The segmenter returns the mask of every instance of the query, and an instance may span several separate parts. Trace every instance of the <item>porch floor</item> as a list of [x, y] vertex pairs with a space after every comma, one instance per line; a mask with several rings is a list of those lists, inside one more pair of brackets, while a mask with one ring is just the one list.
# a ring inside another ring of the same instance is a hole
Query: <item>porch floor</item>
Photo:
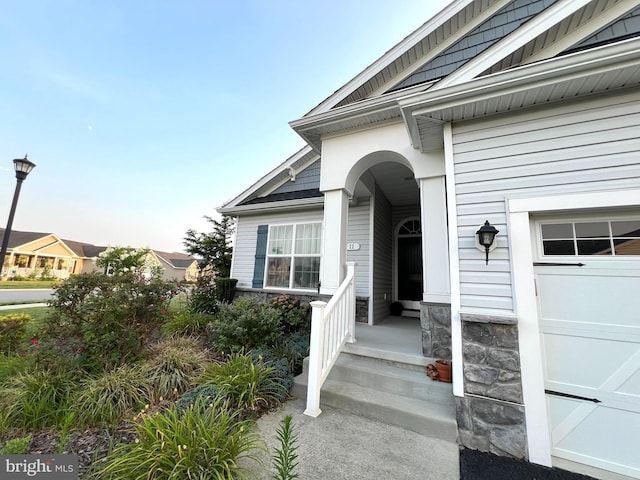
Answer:
[[389, 360], [424, 366], [434, 361], [422, 355], [422, 332], [419, 318], [390, 316], [373, 325], [356, 323], [356, 343], [351, 344], [347, 343], [344, 348], [345, 352]]

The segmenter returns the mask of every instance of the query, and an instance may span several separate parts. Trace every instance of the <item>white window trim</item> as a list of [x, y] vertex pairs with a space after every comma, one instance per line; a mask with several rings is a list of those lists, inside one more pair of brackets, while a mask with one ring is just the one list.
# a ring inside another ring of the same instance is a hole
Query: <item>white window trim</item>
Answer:
[[544, 373], [542, 367], [543, 354], [540, 339], [539, 321], [535, 291], [533, 262], [535, 249], [535, 237], [532, 231], [530, 214], [549, 213], [572, 213], [577, 214], [582, 210], [602, 208], [640, 207], [640, 189], [621, 190], [527, 198], [507, 198], [509, 238], [511, 254], [515, 309], [518, 320], [518, 335], [521, 364], [523, 399], [524, 400], [529, 460], [534, 463], [551, 466], [551, 446], [544, 389]]
[[[597, 213], [584, 215], [575, 213], [565, 213], [552, 216], [545, 216], [545, 220], [538, 220], [534, 218], [535, 229], [534, 236], [535, 251], [537, 260], [546, 261], [568, 261], [587, 260], [590, 262], [605, 262], [617, 261], [626, 263], [632, 260], [637, 260], [639, 255], [616, 255], [614, 250], [611, 255], [581, 255], [577, 253], [573, 255], [545, 255], [543, 249], [542, 226], [544, 224], [578, 223], [593, 222], [608, 222], [608, 223], [620, 221], [636, 221], [640, 220], [640, 216], [636, 214], [610, 213]], [[608, 240], [615, 238], [610, 231]], [[574, 235], [573, 239], [575, 243], [577, 239]]]
[[[293, 287], [295, 259], [297, 257], [305, 258], [314, 257], [321, 259], [321, 253], [315, 254], [295, 254], [295, 248], [296, 236], [298, 227], [304, 225], [320, 225], [321, 231], [321, 240], [322, 238], [322, 222], [314, 221], [310, 222], [292, 222], [268, 224], [267, 247], [265, 257], [265, 265], [263, 283], [263, 288], [269, 290], [279, 290], [307, 292], [316, 291], [317, 288]], [[269, 258], [287, 258], [291, 259], [289, 270], [289, 287], [277, 286], [268, 286]], [[275, 227], [292, 226], [293, 228], [291, 242], [291, 254], [269, 254], [269, 246], [272, 232]]]

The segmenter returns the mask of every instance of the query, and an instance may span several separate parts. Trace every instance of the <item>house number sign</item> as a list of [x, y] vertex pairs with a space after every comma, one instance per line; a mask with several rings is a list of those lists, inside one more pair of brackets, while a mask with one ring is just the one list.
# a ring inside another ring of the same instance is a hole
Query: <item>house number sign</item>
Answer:
[[361, 245], [358, 243], [348, 243], [347, 246], [347, 250], [350, 251], [356, 251], [360, 250]]

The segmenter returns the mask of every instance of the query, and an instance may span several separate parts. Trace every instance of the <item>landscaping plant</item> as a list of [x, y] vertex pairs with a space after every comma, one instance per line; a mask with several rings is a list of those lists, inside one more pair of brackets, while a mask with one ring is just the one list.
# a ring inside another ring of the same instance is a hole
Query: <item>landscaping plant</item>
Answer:
[[184, 480], [188, 479], [213, 480], [247, 478], [237, 465], [237, 460], [242, 457], [254, 457], [253, 451], [259, 448], [260, 442], [258, 435], [253, 431], [253, 421], [240, 418], [239, 411], [231, 408], [221, 399], [215, 398], [206, 405], [201, 398], [193, 405], [182, 411], [174, 406], [159, 414], [144, 413], [135, 425], [136, 443], [117, 445], [101, 466], [99, 466], [93, 478], [104, 480], [170, 480]]
[[217, 386], [225, 392], [227, 397], [235, 407], [244, 409], [247, 414], [253, 414], [262, 409], [267, 409], [277, 404], [285, 391], [285, 387], [281, 379], [274, 375], [273, 369], [260, 360], [254, 360], [250, 354], [237, 353], [229, 356], [226, 361], [209, 365], [199, 379], [200, 384]]
[[71, 357], [85, 370], [94, 371], [114, 367], [128, 361], [137, 359], [145, 342], [164, 321], [170, 299], [178, 292], [178, 285], [173, 282], [165, 282], [155, 278], [147, 279], [135, 273], [127, 272], [111, 276], [98, 273], [85, 274], [72, 277], [58, 287], [49, 303], [53, 313], [48, 317], [45, 329], [46, 336], [54, 341], [54, 346], [60, 350], [59, 354]]
[[31, 319], [29, 315], [24, 313], [11, 313], [6, 315], [0, 315], [0, 353], [9, 353], [17, 351], [26, 335], [27, 329], [27, 325]]
[[294, 471], [298, 464], [297, 459], [297, 435], [293, 433], [292, 419], [292, 415], [286, 415], [282, 421], [276, 433], [280, 446], [275, 451], [272, 457], [275, 470], [273, 477], [274, 480], [294, 480], [300, 476]]

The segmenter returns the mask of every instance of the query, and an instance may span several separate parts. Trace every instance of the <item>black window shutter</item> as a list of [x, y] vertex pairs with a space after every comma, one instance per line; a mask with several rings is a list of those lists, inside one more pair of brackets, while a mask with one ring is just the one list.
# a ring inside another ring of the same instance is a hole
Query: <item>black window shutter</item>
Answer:
[[266, 254], [268, 230], [268, 225], [258, 225], [257, 235], [256, 250], [254, 266], [254, 274], [252, 284], [252, 288], [263, 288], [264, 284], [264, 277]]

